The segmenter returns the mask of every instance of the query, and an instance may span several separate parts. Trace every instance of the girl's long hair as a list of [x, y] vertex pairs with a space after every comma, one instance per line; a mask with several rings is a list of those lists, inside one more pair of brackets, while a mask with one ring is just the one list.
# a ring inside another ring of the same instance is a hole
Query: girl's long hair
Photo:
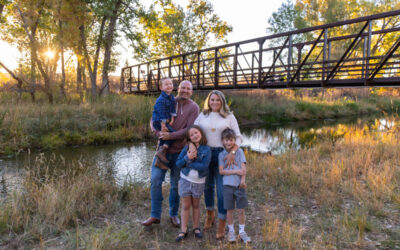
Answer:
[[189, 127], [186, 132], [186, 140], [187, 142], [191, 142], [190, 137], [190, 132], [189, 134], [190, 129], [194, 128], [198, 130], [199, 131], [200, 131], [201, 136], [200, 145], [207, 145], [207, 139], [202, 129], [197, 125], [193, 125]]
[[204, 115], [208, 115], [211, 111], [210, 104], [209, 104], [211, 96], [214, 94], [218, 96], [220, 98], [221, 102], [221, 107], [219, 111], [219, 114], [224, 118], [225, 118], [232, 113], [230, 110], [229, 106], [228, 106], [224, 95], [221, 91], [217, 90], [212, 90], [208, 95], [204, 103], [203, 109], [203, 113]]

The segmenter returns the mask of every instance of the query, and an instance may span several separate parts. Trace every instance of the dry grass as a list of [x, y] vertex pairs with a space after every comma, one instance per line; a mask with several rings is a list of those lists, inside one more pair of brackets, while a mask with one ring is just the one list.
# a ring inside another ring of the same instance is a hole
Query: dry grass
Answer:
[[[254, 197], [259, 203], [264, 201], [262, 193], [267, 193], [268, 200], [266, 204], [267, 208], [275, 207], [272, 212], [268, 210], [266, 222], [263, 229], [264, 239], [269, 247], [275, 244], [280, 248], [319, 247], [325, 248], [356, 247], [400, 246], [399, 238], [400, 234], [400, 228], [398, 198], [400, 194], [400, 166], [398, 162], [400, 158], [399, 127], [394, 127], [387, 132], [378, 133], [369, 131], [365, 128], [356, 128], [346, 131], [342, 139], [333, 146], [328, 140], [320, 142], [312, 148], [300, 150], [299, 152], [288, 152], [280, 156], [272, 157], [267, 157], [249, 152], [247, 156], [250, 163], [248, 178], [252, 181], [248, 191], [259, 195]], [[285, 229], [285, 225], [290, 228], [294, 227], [295, 234]], [[282, 210], [276, 210], [276, 206], [280, 206]], [[287, 242], [284, 246], [280, 241]], [[295, 235], [292, 239], [289, 235]]]
[[[327, 136], [321, 138], [311, 147], [295, 151], [290, 151], [278, 156], [268, 156], [252, 152], [246, 152], [248, 161], [248, 192], [250, 204], [247, 210], [246, 228], [253, 241], [252, 245], [246, 246], [241, 243], [232, 244], [214, 239], [215, 228], [205, 234], [205, 238], [199, 241], [194, 239], [193, 234], [182, 244], [177, 244], [173, 241], [179, 230], [169, 225], [167, 203], [165, 201], [161, 225], [145, 229], [138, 223], [150, 214], [150, 199], [149, 188], [126, 183], [122, 186], [117, 186], [111, 177], [103, 175], [101, 171], [85, 169], [82, 165], [77, 171], [50, 172], [52, 160], [38, 159], [35, 170], [27, 171], [23, 188], [0, 204], [0, 246], [20, 248], [41, 247], [45, 248], [132, 249], [336, 249], [372, 249], [376, 248], [395, 249], [400, 247], [400, 167], [398, 161], [400, 157], [400, 129], [395, 125], [386, 132], [377, 133], [365, 128], [342, 129], [341, 137], [333, 143]], [[168, 193], [168, 185], [164, 185], [164, 194]], [[204, 218], [204, 206], [202, 206], [202, 221]]]

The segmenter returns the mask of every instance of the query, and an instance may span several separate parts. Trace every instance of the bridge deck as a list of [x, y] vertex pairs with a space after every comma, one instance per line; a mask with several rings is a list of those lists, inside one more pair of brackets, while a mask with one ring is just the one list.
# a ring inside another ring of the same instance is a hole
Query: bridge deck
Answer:
[[127, 93], [144, 93], [159, 92], [158, 82], [163, 76], [173, 78], [175, 89], [179, 82], [186, 79], [191, 81], [195, 90], [219, 89], [284, 88], [340, 87], [377, 86], [400, 86], [400, 54], [396, 53], [400, 43], [400, 26], [390, 26], [391, 21], [400, 19], [400, 10], [380, 14], [278, 34], [253, 39], [219, 46], [174, 56], [123, 68], [121, 72], [121, 91]]

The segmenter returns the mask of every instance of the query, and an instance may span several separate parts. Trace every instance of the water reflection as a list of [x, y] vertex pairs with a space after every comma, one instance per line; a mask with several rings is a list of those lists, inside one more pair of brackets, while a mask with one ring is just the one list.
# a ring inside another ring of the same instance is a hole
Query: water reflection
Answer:
[[294, 149], [299, 149], [300, 147], [298, 136], [298, 132], [293, 129], [289, 128], [280, 128], [273, 130], [268, 130], [264, 128], [260, 128], [258, 129], [253, 129], [250, 131], [244, 130], [242, 134], [243, 138], [243, 142], [242, 146], [250, 149], [254, 151], [263, 152], [270, 152], [275, 155], [276, 154], [280, 154], [289, 148]]
[[151, 142], [143, 142], [129, 145], [120, 145], [92, 146], [60, 149], [52, 152], [26, 154], [22, 154], [17, 157], [10, 159], [3, 159], [0, 162], [0, 189], [3, 194], [11, 191], [21, 185], [22, 181], [20, 177], [23, 173], [24, 169], [35, 165], [35, 159], [52, 159], [53, 164], [47, 163], [48, 166], [57, 166], [57, 168], [75, 168], [80, 165], [91, 167], [97, 167], [102, 170], [104, 176], [108, 176], [114, 178], [120, 185], [127, 179], [134, 182], [150, 183], [150, 178], [151, 162], [154, 155], [155, 147], [155, 143]]

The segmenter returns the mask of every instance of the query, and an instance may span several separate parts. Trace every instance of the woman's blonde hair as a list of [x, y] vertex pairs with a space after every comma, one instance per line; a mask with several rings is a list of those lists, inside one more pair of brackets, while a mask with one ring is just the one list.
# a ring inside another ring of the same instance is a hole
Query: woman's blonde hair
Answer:
[[203, 114], [206, 115], [207, 115], [212, 111], [209, 104], [211, 96], [214, 94], [218, 96], [220, 98], [221, 102], [221, 107], [219, 111], [219, 114], [224, 118], [228, 116], [228, 115], [232, 113], [230, 110], [229, 106], [228, 106], [224, 95], [221, 91], [217, 90], [212, 90], [208, 95], [204, 103], [203, 110]]

